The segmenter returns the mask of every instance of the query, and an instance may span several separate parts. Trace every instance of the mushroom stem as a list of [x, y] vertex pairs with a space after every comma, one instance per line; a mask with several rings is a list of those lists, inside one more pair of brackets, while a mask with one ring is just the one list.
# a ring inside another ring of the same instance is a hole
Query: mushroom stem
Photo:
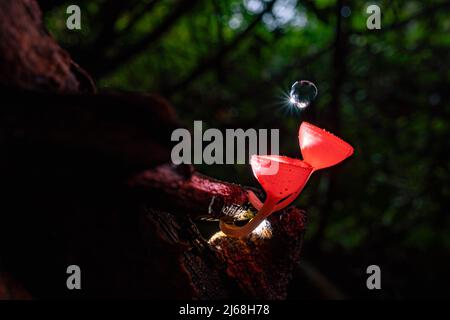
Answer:
[[229, 236], [237, 238], [242, 238], [246, 236], [252, 232], [256, 228], [273, 212], [277, 201], [277, 199], [271, 198], [269, 196], [264, 204], [258, 212], [256, 216], [249, 221], [246, 225], [240, 227], [238, 226], [227, 224], [221, 220], [219, 224], [221, 231], [225, 233], [228, 237]]
[[251, 190], [248, 190], [247, 193], [249, 202], [252, 204], [255, 209], [259, 210], [262, 208], [263, 204], [256, 194]]

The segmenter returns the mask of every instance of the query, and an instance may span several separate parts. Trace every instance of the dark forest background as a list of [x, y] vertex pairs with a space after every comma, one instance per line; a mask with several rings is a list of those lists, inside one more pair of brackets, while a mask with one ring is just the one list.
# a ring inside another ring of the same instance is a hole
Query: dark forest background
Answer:
[[[390, 298], [450, 296], [450, 219], [447, 199], [450, 195], [449, 173], [450, 107], [448, 102], [450, 78], [450, 1], [431, 1], [239, 0], [128, 0], [64, 1], [39, 1], [44, 13], [48, 30], [95, 79], [100, 90], [121, 90], [159, 93], [169, 99], [186, 126], [192, 126], [193, 120], [203, 120], [206, 126], [218, 128], [280, 128], [281, 154], [299, 157], [297, 131], [300, 122], [306, 120], [334, 132], [355, 147], [355, 155], [340, 166], [315, 174], [296, 203], [308, 211], [308, 229], [303, 254], [303, 263], [292, 283], [289, 298], [340, 297], [367, 297]], [[291, 83], [301, 79], [313, 81], [320, 91], [316, 101], [304, 111], [295, 111], [285, 102]], [[217, 178], [246, 185], [258, 186], [248, 165], [199, 166], [200, 171]], [[380, 265], [382, 273], [382, 290], [373, 293], [366, 288], [366, 267], [371, 264]], [[69, 31], [66, 27], [66, 9], [69, 4], [79, 4], [82, 14], [82, 30]], [[381, 30], [368, 30], [366, 8], [370, 3], [379, 5], [382, 13]]]

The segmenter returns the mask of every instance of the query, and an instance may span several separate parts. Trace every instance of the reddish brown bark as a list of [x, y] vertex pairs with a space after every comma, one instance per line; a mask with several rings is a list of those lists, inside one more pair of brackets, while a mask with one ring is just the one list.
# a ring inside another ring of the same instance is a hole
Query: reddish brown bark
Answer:
[[0, 2], [0, 84], [10, 87], [57, 92], [72, 92], [87, 91], [91, 92], [96, 89], [89, 75], [73, 61], [68, 53], [60, 47], [48, 33], [43, 25], [41, 12], [35, 0], [22, 0], [18, 1], [6, 0]]

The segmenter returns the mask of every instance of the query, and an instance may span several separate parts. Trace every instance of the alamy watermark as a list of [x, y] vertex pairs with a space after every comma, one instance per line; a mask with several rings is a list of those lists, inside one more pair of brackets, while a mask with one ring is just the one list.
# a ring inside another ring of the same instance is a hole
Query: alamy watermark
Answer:
[[67, 267], [66, 272], [69, 275], [66, 281], [66, 285], [69, 290], [75, 290], [73, 289], [80, 290], [81, 288], [81, 270], [79, 266], [77, 265], [71, 265]]
[[366, 279], [366, 285], [369, 290], [373, 290], [375, 289], [380, 290], [381, 288], [381, 270], [379, 266], [377, 265], [371, 265], [367, 267], [366, 272], [366, 273], [371, 275]]
[[371, 4], [373, 5], [369, 5], [366, 9], [366, 13], [370, 15], [369, 16], [366, 21], [366, 25], [367, 29], [371, 30], [376, 29], [381, 29], [381, 10], [379, 6], [374, 4]]
[[[245, 164], [249, 162], [252, 156], [257, 154], [264, 155], [270, 154], [275, 155], [279, 155], [279, 129], [255, 129], [251, 128], [244, 130], [240, 128], [236, 129], [226, 129], [224, 135], [222, 131], [215, 128], [206, 129], [203, 133], [203, 125], [202, 121], [194, 121], [193, 137], [187, 129], [179, 128], [173, 131], [171, 137], [171, 141], [179, 142], [172, 148], [171, 159], [174, 164]], [[278, 168], [274, 165], [274, 170], [272, 174], [276, 173]], [[270, 150], [268, 150], [269, 144], [270, 140]]]
[[77, 5], [69, 5], [66, 10], [66, 13], [69, 14], [69, 15], [66, 21], [66, 25], [67, 29], [72, 30], [80, 30], [81, 28], [81, 10], [79, 6]]
[[[81, 10], [78, 5], [72, 4], [67, 7], [66, 12], [69, 15], [66, 20], [66, 25], [67, 29], [72, 30], [81, 30]], [[366, 11], [365, 13], [369, 15], [366, 22], [367, 29], [372, 30], [377, 29], [381, 29], [381, 10], [379, 6], [375, 4], [371, 4], [366, 7]], [[341, 10], [341, 15], [345, 17], [349, 17], [351, 13], [351, 10], [349, 6], [343, 6]]]

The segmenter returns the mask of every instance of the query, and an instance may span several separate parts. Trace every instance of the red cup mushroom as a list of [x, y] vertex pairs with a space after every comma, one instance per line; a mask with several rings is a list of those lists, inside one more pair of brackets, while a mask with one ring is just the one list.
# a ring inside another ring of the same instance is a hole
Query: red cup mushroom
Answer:
[[256, 228], [272, 213], [280, 210], [284, 208], [294, 201], [303, 189], [310, 176], [314, 171], [335, 165], [349, 157], [353, 152], [353, 148], [347, 143], [334, 135], [307, 122], [303, 122], [300, 127], [299, 132], [299, 144], [304, 160], [295, 159], [283, 156], [275, 155], [254, 155], [251, 159], [251, 167], [256, 178], [263, 188], [266, 193], [266, 199], [263, 204], [252, 191], [248, 191], [248, 196], [249, 200], [258, 211], [257, 215], [253, 218], [245, 225], [240, 227], [220, 221], [220, 227], [223, 232], [230, 236], [240, 238], [249, 234]]
[[249, 191], [249, 198], [253, 205], [259, 210], [257, 215], [244, 226], [240, 227], [228, 224], [222, 221], [220, 223], [221, 230], [227, 235], [235, 237], [243, 237], [251, 232], [273, 212], [285, 207], [295, 199], [290, 196], [301, 190], [308, 179], [312, 171], [312, 167], [301, 160], [291, 158], [277, 155], [254, 155], [251, 159], [251, 165], [254, 175], [262, 186], [266, 193], [266, 200], [263, 205], [253, 193]]

